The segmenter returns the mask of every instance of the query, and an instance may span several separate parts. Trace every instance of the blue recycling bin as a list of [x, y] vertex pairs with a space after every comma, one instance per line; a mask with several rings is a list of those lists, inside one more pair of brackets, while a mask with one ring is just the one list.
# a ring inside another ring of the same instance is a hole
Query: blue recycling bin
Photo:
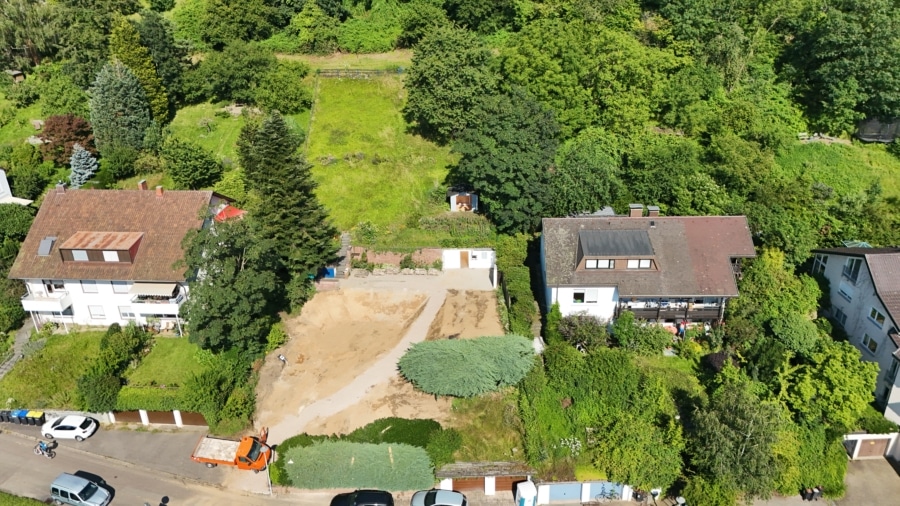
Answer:
[[12, 423], [17, 424], [27, 424], [26, 417], [28, 410], [21, 409], [19, 410], [15, 410], [11, 412], [10, 417]]

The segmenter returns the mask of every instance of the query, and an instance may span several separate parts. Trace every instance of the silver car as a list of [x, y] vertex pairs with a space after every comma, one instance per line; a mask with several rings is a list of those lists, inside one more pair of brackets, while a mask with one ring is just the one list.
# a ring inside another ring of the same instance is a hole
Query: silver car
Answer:
[[467, 501], [465, 496], [461, 493], [454, 491], [442, 490], [432, 489], [434, 490], [420, 491], [415, 493], [411, 500], [411, 506], [467, 506]]

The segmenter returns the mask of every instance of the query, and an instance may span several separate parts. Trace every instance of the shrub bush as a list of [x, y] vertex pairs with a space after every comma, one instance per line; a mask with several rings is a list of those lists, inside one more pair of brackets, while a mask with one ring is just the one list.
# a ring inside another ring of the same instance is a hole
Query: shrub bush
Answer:
[[858, 423], [858, 428], [872, 434], [884, 434], [898, 431], [898, 425], [885, 419], [885, 417], [870, 404], [862, 414]]
[[156, 411], [167, 411], [184, 408], [184, 404], [181, 400], [179, 389], [175, 388], [147, 387], [134, 387], [126, 385], [122, 387], [118, 394], [115, 409], [122, 411], [126, 411], [142, 409]]
[[[608, 346], [609, 342], [609, 336], [607, 330], [607, 322], [595, 316], [585, 313], [576, 313], [561, 318], [557, 326], [557, 334], [564, 340], [573, 345], [582, 345], [588, 348], [596, 346]], [[548, 315], [548, 326], [550, 317]], [[553, 307], [558, 307], [555, 303]]]
[[265, 350], [267, 354], [284, 344], [288, 340], [288, 336], [284, 330], [282, 322], [277, 322], [272, 326], [268, 335], [267, 336], [267, 342]]
[[419, 389], [430, 394], [470, 397], [494, 391], [519, 382], [533, 366], [534, 351], [531, 340], [516, 334], [497, 337], [483, 337], [475, 339], [427, 341], [414, 344], [400, 360], [398, 364], [401, 374]]
[[402, 444], [374, 444], [337, 441], [323, 441], [307, 447], [293, 448], [283, 453], [282, 460], [289, 462], [283, 465], [293, 487], [312, 489], [335, 488], [369, 488], [393, 491], [427, 489], [433, 486], [435, 481], [431, 461], [424, 449]]
[[109, 372], [99, 369], [95, 369], [80, 378], [77, 383], [77, 389], [83, 408], [90, 412], [104, 412], [111, 411], [116, 408], [117, 402], [117, 396], [122, 385], [119, 377]]
[[438, 422], [428, 419], [407, 419], [395, 417], [390, 417], [377, 420], [365, 426], [354, 431], [343, 438], [347, 441], [365, 443], [400, 443], [425, 448], [434, 434], [441, 431], [441, 427]]
[[711, 481], [701, 476], [694, 476], [687, 479], [685, 487], [682, 493], [688, 504], [701, 504], [709, 506], [732, 506], [737, 504], [737, 492], [726, 484], [716, 481]]
[[454, 454], [462, 446], [462, 439], [461, 435], [456, 429], [447, 429], [440, 430], [432, 433], [430, 440], [425, 448], [436, 470], [446, 464], [454, 462]]

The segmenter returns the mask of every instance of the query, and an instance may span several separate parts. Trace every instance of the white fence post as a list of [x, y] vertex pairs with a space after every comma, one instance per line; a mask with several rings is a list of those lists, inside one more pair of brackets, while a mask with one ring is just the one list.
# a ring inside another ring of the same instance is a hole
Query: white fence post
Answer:
[[176, 426], [180, 428], [183, 427], [183, 423], [180, 411], [178, 410], [173, 410], [174, 421], [175, 421]]
[[148, 426], [150, 422], [149, 423], [149, 418], [146, 410], [139, 410], [139, 413], [141, 421], [143, 425]]
[[495, 477], [493, 476], [484, 476], [484, 489], [485, 495], [492, 496], [496, 494], [496, 490]]

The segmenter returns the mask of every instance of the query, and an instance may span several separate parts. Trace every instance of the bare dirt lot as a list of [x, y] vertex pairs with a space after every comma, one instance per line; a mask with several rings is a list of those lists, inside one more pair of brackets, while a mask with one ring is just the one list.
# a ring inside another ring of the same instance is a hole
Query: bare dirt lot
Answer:
[[[346, 433], [380, 418], [391, 416], [434, 419], [443, 422], [449, 418], [451, 404], [448, 399], [439, 399], [416, 391], [397, 373], [395, 362], [386, 364], [378, 359], [398, 347], [408, 331], [422, 334], [413, 337], [412, 342], [451, 337], [468, 338], [486, 335], [502, 335], [494, 292], [447, 289], [438, 282], [428, 286], [395, 288], [379, 285], [377, 289], [347, 288], [332, 292], [321, 292], [305, 306], [300, 316], [288, 320], [285, 325], [291, 339], [282, 352], [289, 362], [282, 366], [275, 357], [270, 357], [261, 372], [258, 390], [257, 418], [261, 424], [273, 426], [284, 420], [289, 423], [294, 434], [302, 432], [324, 434]], [[380, 368], [378, 379], [360, 392], [346, 392], [346, 387], [364, 373], [373, 374], [372, 368]], [[336, 392], [360, 398], [343, 409], [328, 410]], [[422, 314], [427, 302], [436, 297], [445, 299], [437, 313]], [[296, 427], [290, 421], [305, 409], [318, 415]], [[415, 322], [420, 316], [431, 321]]]
[[406, 294], [356, 290], [319, 293], [304, 307], [300, 316], [286, 320], [285, 329], [291, 338], [282, 352], [289, 363], [282, 365], [276, 360], [262, 369], [258, 389], [258, 419], [274, 426], [287, 415], [296, 413], [303, 407], [316, 400], [333, 394], [376, 361], [378, 357], [397, 345], [409, 325], [422, 309], [427, 297], [423, 293]]
[[486, 336], [496, 336], [504, 333], [499, 321], [496, 298], [492, 292], [474, 291], [464, 291], [449, 289], [444, 304], [432, 323], [427, 336], [427, 340], [433, 340], [445, 338], [472, 338]]

